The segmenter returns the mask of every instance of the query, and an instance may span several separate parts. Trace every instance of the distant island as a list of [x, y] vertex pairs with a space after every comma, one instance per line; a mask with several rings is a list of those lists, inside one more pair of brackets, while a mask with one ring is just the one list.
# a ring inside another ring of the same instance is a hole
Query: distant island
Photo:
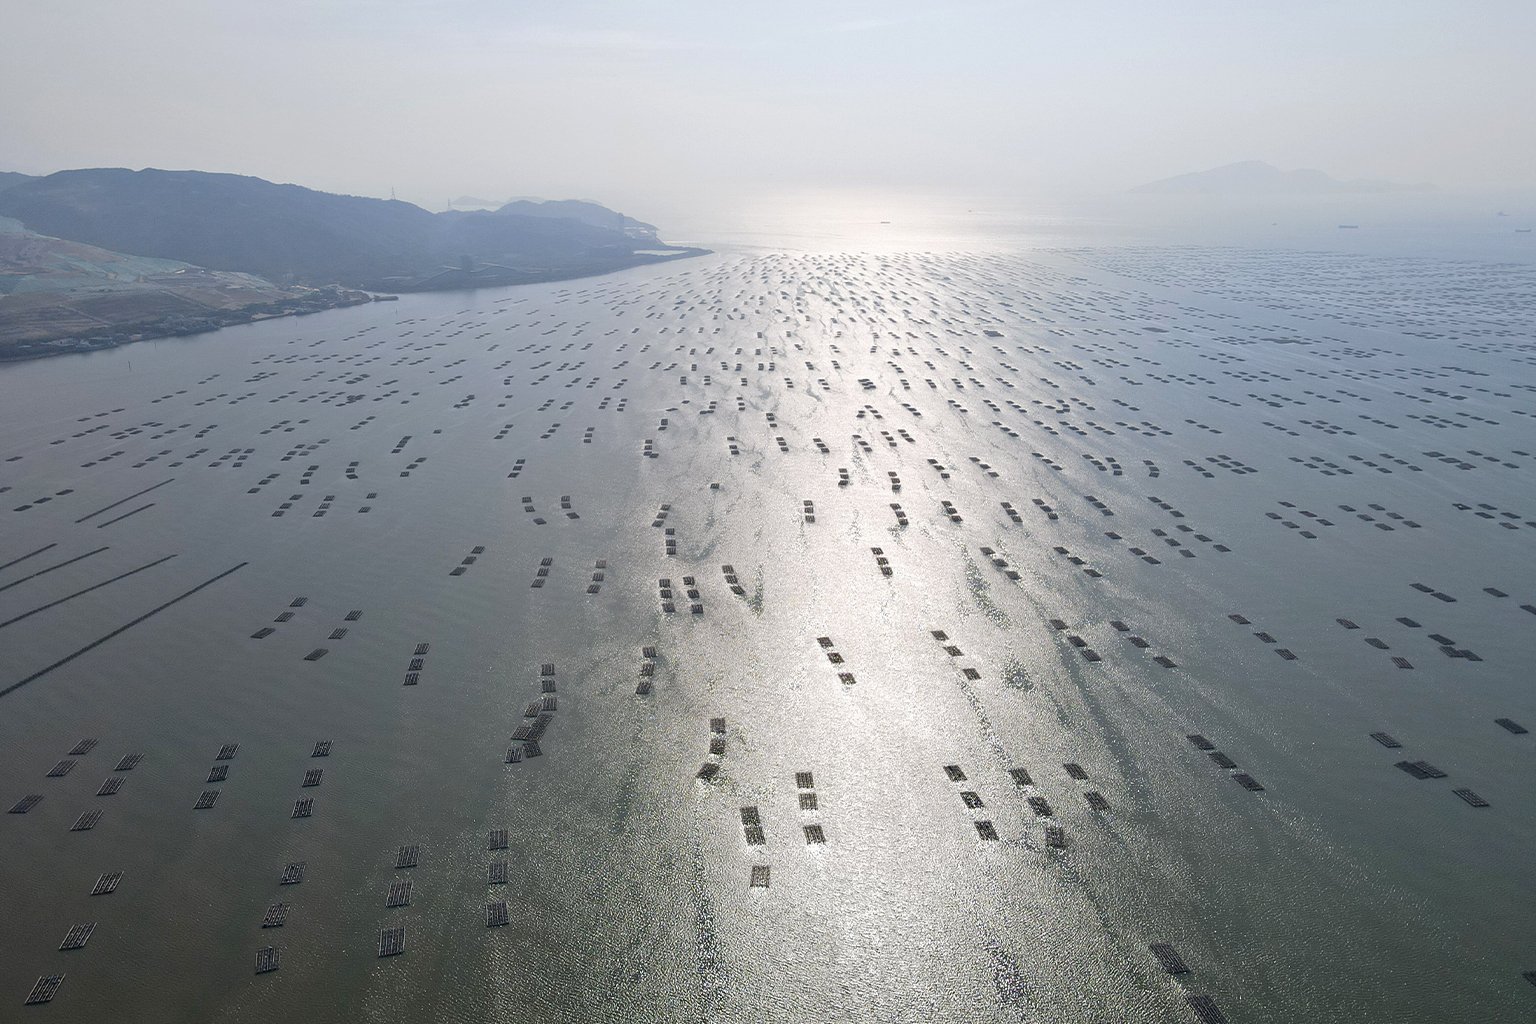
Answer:
[[650, 225], [587, 201], [513, 201], [493, 210], [450, 210], [438, 214], [401, 201], [337, 195], [246, 176], [190, 171], [82, 169], [38, 177], [0, 171], [0, 360], [99, 349], [146, 338], [190, 334], [238, 322], [372, 301], [374, 294], [494, 286], [572, 278], [702, 254], [706, 249], [667, 246]]
[[1138, 194], [1267, 196], [1345, 194], [1373, 194], [1432, 191], [1435, 186], [1424, 184], [1409, 185], [1380, 180], [1339, 180], [1319, 170], [1304, 169], [1285, 171], [1261, 161], [1243, 161], [1204, 171], [1183, 174], [1141, 185], [1130, 191]]

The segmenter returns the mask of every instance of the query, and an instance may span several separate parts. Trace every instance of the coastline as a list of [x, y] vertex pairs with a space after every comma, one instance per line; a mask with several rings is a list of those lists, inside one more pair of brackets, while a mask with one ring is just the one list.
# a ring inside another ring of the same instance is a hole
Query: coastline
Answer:
[[621, 259], [531, 270], [490, 264], [476, 269], [449, 269], [425, 279], [365, 289], [331, 286], [316, 288], [288, 298], [224, 309], [210, 307], [193, 315], [181, 313], [146, 321], [104, 325], [98, 330], [14, 342], [0, 348], [0, 365], [65, 355], [104, 351], [143, 341], [211, 333], [222, 328], [290, 316], [304, 316], [328, 310], [398, 299], [400, 294], [512, 286], [599, 276], [635, 267], [709, 255], [713, 250], [697, 247], [667, 247], [675, 252], [631, 254]]

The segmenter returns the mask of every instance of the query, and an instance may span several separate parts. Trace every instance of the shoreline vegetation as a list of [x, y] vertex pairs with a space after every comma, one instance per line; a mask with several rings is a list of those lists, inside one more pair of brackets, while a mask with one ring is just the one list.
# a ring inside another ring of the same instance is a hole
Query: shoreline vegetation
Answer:
[[[5, 338], [8, 315], [4, 294], [0, 294], [0, 365], [64, 355], [104, 351], [139, 342], [205, 334], [232, 326], [398, 299], [400, 295], [436, 291], [456, 291], [543, 283], [603, 275], [635, 267], [703, 256], [713, 252], [707, 248], [676, 246], [665, 252], [650, 252], [574, 265], [538, 269], [495, 266], [448, 268], [424, 280], [395, 286], [388, 292], [339, 287], [287, 288], [278, 297], [228, 308], [196, 305], [169, 289], [133, 297], [174, 300], [174, 310], [136, 313], [133, 302], [118, 321], [96, 309], [90, 315], [92, 327], [73, 326], [65, 333], [32, 330], [25, 338]], [[32, 300], [53, 299], [52, 308], [67, 312], [78, 322], [83, 297], [67, 292], [29, 294]], [[99, 303], [118, 292], [93, 295], [87, 301]]]
[[334, 194], [245, 176], [203, 172], [98, 168], [62, 171], [43, 177], [0, 173], [0, 363], [107, 349], [142, 340], [193, 335], [243, 323], [388, 300], [404, 293], [498, 287], [578, 278], [706, 254], [707, 249], [668, 245], [653, 226], [591, 202], [514, 200], [494, 209], [429, 211], [406, 202]]

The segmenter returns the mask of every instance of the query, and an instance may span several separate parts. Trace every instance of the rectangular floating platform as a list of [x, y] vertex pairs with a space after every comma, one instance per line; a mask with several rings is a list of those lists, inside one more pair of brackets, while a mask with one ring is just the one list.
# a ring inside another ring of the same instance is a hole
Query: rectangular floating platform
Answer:
[[312, 662], [320, 660], [328, 653], [328, 649], [322, 648], [316, 648], [306, 655], [303, 660]]
[[302, 781], [301, 786], [305, 788], [314, 787], [320, 785], [323, 775], [323, 769], [307, 769]]
[[409, 905], [412, 888], [412, 880], [398, 880], [391, 883], [386, 898], [386, 907], [393, 908]]
[[1032, 784], [1032, 779], [1027, 769], [1019, 767], [1009, 769], [1009, 773], [1014, 782], [1017, 787], [1022, 788]]
[[744, 826], [754, 826], [761, 825], [759, 809], [755, 806], [745, 806], [740, 808], [739, 812], [741, 821]]
[[1065, 763], [1063, 766], [1067, 774], [1072, 778], [1076, 780], [1085, 780], [1089, 777], [1087, 773], [1078, 763]]
[[280, 954], [276, 947], [269, 946], [257, 950], [255, 973], [260, 974], [268, 973], [278, 970], [280, 965]]
[[286, 863], [279, 880], [281, 885], [301, 884], [305, 877], [306, 865], [304, 861]]
[[770, 865], [754, 865], [751, 869], [749, 887], [767, 889], [770, 884]]
[[82, 813], [70, 827], [70, 831], [87, 831], [93, 829], [100, 819], [103, 812], [99, 810], [92, 810]]
[[1208, 752], [1216, 749], [1214, 744], [1202, 734], [1188, 734], [1187, 739], [1199, 749]]
[[56, 994], [65, 976], [64, 974], [47, 976], [40, 976], [31, 990], [25, 1001], [25, 1005], [38, 1005], [48, 1003]]
[[211, 767], [205, 782], [210, 783], [221, 783], [227, 781], [228, 765], [216, 765]]
[[1058, 826], [1047, 826], [1045, 829], [1045, 839], [1047, 847], [1059, 849], [1065, 848], [1066, 842], [1064, 830]]
[[754, 824], [748, 824], [743, 827], [745, 842], [750, 846], [761, 846], [766, 844], [766, 837], [764, 831], [760, 825]]
[[124, 780], [122, 776], [118, 775], [112, 775], [104, 780], [97, 792], [96, 796], [108, 796], [115, 795], [122, 787]]
[[280, 902], [268, 906], [261, 923], [261, 928], [269, 928], [282, 927], [285, 923], [288, 910], [288, 904]]
[[230, 743], [222, 746], [215, 757], [215, 761], [223, 761], [232, 759], [236, 754], [239, 748], [239, 743]]
[[96, 881], [89, 894], [93, 896], [111, 894], [118, 886], [123, 875], [121, 871], [102, 873]]
[[797, 771], [794, 776], [797, 789], [814, 789], [813, 773], [809, 771]]
[[414, 651], [414, 656], [423, 656], [429, 653], [431, 646], [429, 642], [421, 642], [416, 645]]
[[717, 734], [722, 734], [726, 732], [726, 719], [722, 717], [715, 717], [710, 719], [710, 732]]
[[1188, 973], [1190, 969], [1170, 943], [1152, 943], [1150, 949], [1161, 963], [1168, 974], [1175, 975]]
[[1201, 1024], [1229, 1024], [1229, 1020], [1216, 1004], [1212, 998], [1206, 995], [1188, 995], [1188, 1002]]
[[1088, 791], [1083, 794], [1090, 808], [1096, 811], [1104, 811], [1108, 810], [1110, 805], [1106, 798], [1100, 793], [1096, 791]]
[[329, 755], [332, 745], [332, 740], [322, 740], [316, 742], [310, 757], [324, 757]]
[[807, 844], [812, 845], [824, 844], [826, 841], [822, 825], [818, 824], [809, 824], [802, 827]]
[[508, 849], [508, 830], [504, 829], [497, 829], [490, 831], [487, 841], [487, 849], [493, 851]]
[[1529, 732], [1528, 729], [1511, 719], [1507, 718], [1500, 718], [1494, 720], [1496, 724], [1512, 734], [1519, 735], [1523, 735]]
[[1231, 769], [1236, 767], [1236, 763], [1226, 754], [1218, 750], [1212, 750], [1207, 753], [1209, 758], [1220, 767], [1224, 769]]
[[405, 949], [405, 930], [404, 926], [381, 929], [378, 946], [378, 957], [384, 957], [398, 955], [403, 953]]
[[65, 759], [58, 762], [46, 773], [46, 777], [51, 778], [57, 778], [65, 776], [74, 768], [77, 762], [72, 759]]
[[216, 789], [202, 791], [193, 808], [196, 810], [211, 809], [215, 804], [221, 791]]
[[1469, 788], [1457, 788], [1452, 792], [1471, 806], [1480, 808], [1490, 806], [1489, 802]]
[[1392, 736], [1385, 732], [1372, 732], [1369, 736], [1385, 747], [1391, 749], [1401, 748], [1402, 744]]
[[[975, 827], [978, 834], [981, 839], [987, 841], [997, 841], [999, 837], [992, 820], [982, 820], [974, 822]], [[807, 828], [814, 827], [820, 826], [808, 826]]]
[[1246, 773], [1238, 772], [1231, 777], [1246, 789], [1255, 792], [1259, 792], [1264, 791], [1264, 787], [1250, 775]]
[[313, 798], [301, 798], [296, 800], [291, 813], [291, 818], [297, 819], [311, 817], [313, 806]]
[[799, 809], [804, 812], [813, 812], [818, 810], [818, 798], [816, 792], [802, 792], [798, 794], [798, 801]]
[[144, 755], [140, 753], [130, 753], [121, 758], [113, 770], [121, 772], [131, 770], [141, 763]]
[[94, 738], [89, 738], [80, 740], [68, 753], [69, 756], [83, 756], [87, 754], [97, 745], [98, 741]]
[[531, 758], [535, 758], [541, 756], [542, 752], [538, 742], [535, 740], [529, 740], [524, 743], [523, 751], [526, 757]]
[[724, 736], [717, 736], [711, 739], [709, 746], [709, 754], [716, 756], [723, 756], [726, 749], [726, 742]]
[[970, 809], [976, 809], [985, 805], [981, 797], [973, 791], [962, 791], [960, 795], [963, 803]]
[[959, 782], [966, 781], [967, 777], [964, 771], [957, 765], [945, 765], [944, 770], [950, 782]]
[[1052, 815], [1052, 810], [1050, 805], [1044, 797], [1040, 796], [1031, 796], [1027, 798], [1028, 804], [1038, 817], [1048, 817]]
[[59, 947], [61, 951], [75, 950], [84, 948], [96, 926], [95, 922], [73, 925], [68, 931]]
[[407, 845], [399, 847], [395, 868], [400, 869], [414, 868], [419, 864], [419, 845]]
[[8, 809], [8, 813], [17, 814], [25, 814], [43, 800], [43, 796], [39, 794], [28, 794]]
[[508, 866], [506, 860], [500, 859], [491, 862], [488, 866], [487, 875], [487, 883], [491, 885], [506, 884], [508, 876]]
[[712, 762], [705, 762], [696, 773], [696, 778], [705, 781], [711, 780], [717, 776], [720, 770], [720, 765]]
[[509, 913], [507, 901], [497, 901], [486, 904], [486, 927], [501, 927], [509, 924]]
[[251, 639], [263, 639], [276, 631], [273, 627], [267, 626], [259, 629], [251, 635]]

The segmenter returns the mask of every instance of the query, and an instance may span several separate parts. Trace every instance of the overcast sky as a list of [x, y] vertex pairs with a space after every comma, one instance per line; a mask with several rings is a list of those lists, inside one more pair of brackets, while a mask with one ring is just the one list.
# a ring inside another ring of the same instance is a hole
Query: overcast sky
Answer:
[[1027, 196], [1086, 190], [1120, 191], [1147, 180], [1244, 159], [1455, 188], [1536, 184], [1536, 0], [1065, 0], [1004, 2], [649, 0], [261, 0], [16, 0], [0, 14], [0, 168], [42, 173], [73, 166], [152, 166], [241, 172], [340, 192], [403, 197], [440, 209], [451, 196], [584, 196], [636, 211], [677, 208], [692, 197], [749, 195], [817, 188]]

